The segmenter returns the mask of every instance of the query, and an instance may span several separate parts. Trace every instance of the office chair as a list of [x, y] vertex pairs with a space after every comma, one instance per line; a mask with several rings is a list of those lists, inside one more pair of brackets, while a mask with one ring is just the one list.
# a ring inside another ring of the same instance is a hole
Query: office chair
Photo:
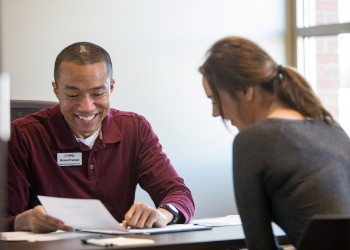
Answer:
[[11, 100], [10, 102], [11, 116], [11, 122], [15, 120], [30, 114], [32, 114], [46, 108], [50, 108], [58, 104], [57, 102], [44, 101], [28, 100]]
[[298, 250], [328, 250], [332, 249], [337, 250], [350, 250], [350, 215], [314, 215], [310, 220], [303, 235], [299, 244]]

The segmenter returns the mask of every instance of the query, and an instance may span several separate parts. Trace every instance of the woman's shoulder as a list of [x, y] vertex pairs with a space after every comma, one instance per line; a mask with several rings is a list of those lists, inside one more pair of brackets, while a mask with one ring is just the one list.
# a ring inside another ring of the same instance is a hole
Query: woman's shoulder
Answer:
[[325, 132], [332, 133], [335, 131], [344, 131], [341, 127], [336, 121], [334, 125], [329, 125], [323, 122], [315, 120], [294, 120], [274, 118], [269, 118], [261, 121], [248, 126], [242, 130], [239, 134], [239, 136], [244, 137], [251, 135], [258, 136], [258, 135], [262, 136], [266, 136], [277, 133], [290, 133], [294, 131], [300, 133], [308, 133], [312, 130], [321, 130]]
[[233, 147], [234, 154], [240, 155], [243, 154], [264, 155], [266, 156], [273, 152], [280, 137], [281, 132], [285, 124], [284, 120], [274, 119], [266, 119], [259, 122], [248, 126], [241, 130], [236, 136], [234, 140]]
[[283, 119], [279, 119], [271, 118], [273, 119], [268, 118], [270, 119], [265, 119], [261, 121], [250, 125], [241, 130], [240, 134], [241, 133], [243, 134], [252, 133], [261, 133], [274, 132], [278, 131], [285, 125], [288, 120]]
[[286, 122], [286, 120], [280, 119], [265, 119], [265, 120], [258, 122], [248, 126], [241, 130], [235, 138], [235, 141], [246, 140], [255, 140], [259, 139], [263, 140], [264, 138], [270, 140], [280, 133], [284, 126]]
[[343, 140], [348, 137], [342, 128], [336, 123], [333, 125], [329, 125], [323, 122], [315, 120], [293, 120], [273, 118], [269, 118], [248, 126], [240, 131], [240, 132], [236, 137], [234, 143], [240, 146], [256, 144], [260, 145], [260, 147], [264, 147], [267, 145], [275, 143], [278, 141], [291, 142], [295, 144], [301, 144], [306, 141], [329, 141], [330, 139], [335, 140]]

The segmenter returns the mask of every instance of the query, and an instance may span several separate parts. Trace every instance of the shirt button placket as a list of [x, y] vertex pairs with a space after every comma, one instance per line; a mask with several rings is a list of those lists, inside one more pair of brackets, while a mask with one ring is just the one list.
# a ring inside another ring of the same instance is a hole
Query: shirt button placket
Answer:
[[91, 177], [95, 175], [95, 163], [94, 154], [95, 153], [91, 152], [89, 158], [89, 162], [88, 166], [89, 170], [88, 169], [89, 175], [90, 177], [91, 175]]

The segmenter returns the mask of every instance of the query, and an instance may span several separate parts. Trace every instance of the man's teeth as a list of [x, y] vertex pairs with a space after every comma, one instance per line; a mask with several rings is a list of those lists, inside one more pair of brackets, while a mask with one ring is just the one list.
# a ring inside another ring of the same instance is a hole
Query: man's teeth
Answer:
[[96, 116], [94, 115], [86, 117], [82, 116], [77, 116], [81, 119], [86, 121], [90, 121]]

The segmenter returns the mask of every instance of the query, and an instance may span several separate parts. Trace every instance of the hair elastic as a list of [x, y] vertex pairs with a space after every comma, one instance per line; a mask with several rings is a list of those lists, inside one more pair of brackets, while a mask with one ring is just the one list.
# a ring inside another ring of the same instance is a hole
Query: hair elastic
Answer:
[[278, 70], [277, 76], [279, 85], [281, 85], [283, 78], [283, 67], [282, 65], [278, 65], [277, 71]]

